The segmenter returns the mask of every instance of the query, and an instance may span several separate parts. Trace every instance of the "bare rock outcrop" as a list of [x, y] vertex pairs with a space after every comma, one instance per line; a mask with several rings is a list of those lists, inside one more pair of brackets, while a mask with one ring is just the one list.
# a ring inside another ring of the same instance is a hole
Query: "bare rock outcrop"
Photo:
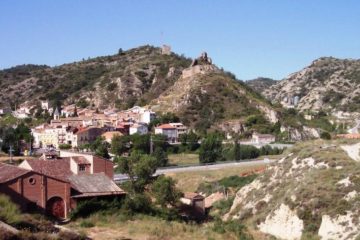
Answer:
[[250, 184], [243, 187], [237, 193], [229, 213], [224, 216], [225, 219], [239, 219], [252, 223], [258, 231], [274, 236], [280, 239], [306, 239], [316, 237], [327, 240], [334, 239], [355, 239], [359, 236], [360, 206], [358, 199], [360, 188], [360, 166], [358, 162], [353, 160], [346, 149], [341, 148], [345, 145], [340, 140], [329, 142], [321, 140], [316, 140], [298, 144], [288, 151], [284, 157], [273, 164], [260, 176]]

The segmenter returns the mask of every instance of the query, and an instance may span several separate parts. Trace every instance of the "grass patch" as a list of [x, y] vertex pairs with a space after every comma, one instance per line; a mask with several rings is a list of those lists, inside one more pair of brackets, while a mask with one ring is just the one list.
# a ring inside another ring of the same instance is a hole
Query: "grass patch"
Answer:
[[172, 154], [168, 155], [169, 161], [169, 165], [174, 165], [178, 166], [187, 165], [198, 164], [199, 162], [199, 156], [198, 154], [182, 153], [180, 154]]
[[263, 164], [261, 164], [254, 166], [232, 166], [228, 168], [213, 170], [194, 171], [190, 172], [172, 173], [166, 174], [177, 181], [177, 187], [184, 192], [188, 192], [188, 191], [192, 192], [196, 191], [199, 185], [204, 182], [212, 182], [217, 181], [226, 177], [235, 175], [240, 176], [245, 173], [252, 172], [252, 171], [264, 168], [267, 165]]
[[21, 221], [22, 217], [21, 213], [18, 206], [15, 204], [11, 202], [10, 198], [4, 195], [0, 195], [0, 220], [5, 222], [9, 224], [13, 224], [18, 222]]

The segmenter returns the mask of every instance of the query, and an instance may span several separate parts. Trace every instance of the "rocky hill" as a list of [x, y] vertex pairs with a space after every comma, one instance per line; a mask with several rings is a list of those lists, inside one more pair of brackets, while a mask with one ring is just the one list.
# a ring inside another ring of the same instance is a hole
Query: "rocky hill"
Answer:
[[263, 94], [270, 100], [274, 102], [281, 102], [283, 106], [295, 106], [298, 110], [303, 111], [309, 110], [314, 111], [322, 110], [329, 111], [335, 111], [356, 112], [360, 111], [360, 60], [346, 59], [338, 59], [330, 57], [325, 57], [313, 61], [311, 65], [298, 72], [292, 74], [278, 83], [263, 91]]
[[242, 82], [237, 80], [232, 74], [220, 70], [214, 65], [209, 62], [200, 58], [196, 59], [199, 63], [193, 65], [183, 71], [182, 74], [175, 84], [162, 93], [158, 98], [154, 99], [151, 103], [155, 111], [169, 112], [176, 112], [186, 124], [195, 126], [198, 129], [207, 129], [215, 123], [218, 124], [225, 122], [229, 123], [229, 128], [236, 127], [239, 123], [230, 124], [228, 120], [238, 119], [240, 122], [244, 122], [246, 118], [251, 115], [262, 115], [271, 123], [277, 122], [277, 114], [269, 103], [260, 95], [247, 86]]
[[269, 78], [260, 77], [255, 79], [245, 81], [246, 84], [253, 89], [258, 92], [261, 93], [268, 89], [273, 85], [274, 85], [279, 81]]
[[237, 193], [230, 211], [224, 218], [228, 219], [240, 219], [262, 233], [281, 239], [331, 239], [359, 239], [360, 225], [360, 157], [359, 153], [360, 143], [348, 140], [326, 141], [317, 140], [297, 144], [286, 153], [285, 157], [272, 164], [265, 172], [250, 184], [243, 187]]
[[122, 51], [115, 55], [109, 56], [99, 57], [54, 67], [27, 65], [20, 66], [0, 71], [0, 87], [2, 91], [0, 98], [0, 105], [16, 104], [20, 104], [26, 101], [35, 102], [41, 99], [48, 99], [54, 104], [61, 102], [65, 104], [75, 103], [81, 101], [82, 105], [92, 105], [99, 108], [106, 107], [111, 107], [126, 108], [136, 103], [138, 104], [145, 103], [156, 97], [174, 83], [181, 74], [182, 70], [190, 65], [191, 60], [172, 53], [166, 54], [162, 54], [161, 49], [149, 46], [145, 46], [124, 51]]
[[[235, 78], [233, 74], [218, 69], [204, 52], [199, 58], [192, 60], [159, 48], [144, 46], [126, 51], [121, 51], [115, 55], [95, 58], [54, 67], [30, 65], [24, 65], [0, 71], [0, 86], [2, 90], [0, 97], [0, 105], [19, 105], [25, 102], [30, 105], [39, 104], [41, 100], [49, 99], [52, 106], [63, 104], [64, 105], [75, 103], [82, 107], [127, 109], [135, 105], [150, 105], [156, 112], [172, 112], [180, 116], [181, 120], [191, 126], [204, 130], [228, 120], [240, 120], [235, 125], [239, 126], [249, 115], [260, 115], [264, 117], [269, 125], [277, 122], [277, 114], [267, 100], [240, 81]], [[234, 124], [230, 124], [229, 128], [232, 128]]]

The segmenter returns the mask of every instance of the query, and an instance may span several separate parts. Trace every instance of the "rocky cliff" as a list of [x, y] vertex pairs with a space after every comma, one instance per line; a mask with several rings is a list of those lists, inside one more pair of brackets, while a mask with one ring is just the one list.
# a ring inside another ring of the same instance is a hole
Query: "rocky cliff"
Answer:
[[359, 154], [360, 144], [352, 141], [325, 141], [317, 140], [297, 144], [286, 153], [285, 157], [275, 162], [260, 176], [250, 184], [240, 189], [236, 196], [230, 211], [224, 218], [229, 219], [240, 219], [247, 222], [257, 230], [280, 239], [326, 239], [358, 239], [360, 230], [360, 158]]
[[261, 77], [254, 79], [245, 81], [246, 84], [253, 89], [258, 92], [261, 93], [268, 89], [272, 86], [279, 82], [279, 81], [268, 78]]
[[294, 107], [300, 111], [304, 111], [308, 110], [315, 111], [323, 110], [328, 111], [335, 111], [356, 112], [360, 111], [360, 60], [348, 59], [338, 59], [330, 57], [324, 57], [314, 61], [307, 67], [298, 72], [292, 74], [283, 80], [267, 89], [262, 92], [267, 98], [273, 102], [279, 102], [286, 107]]

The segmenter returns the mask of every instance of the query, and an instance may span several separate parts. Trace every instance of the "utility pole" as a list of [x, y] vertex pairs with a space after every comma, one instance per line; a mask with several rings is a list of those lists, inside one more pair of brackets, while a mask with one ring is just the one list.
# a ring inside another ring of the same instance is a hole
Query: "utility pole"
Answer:
[[13, 162], [13, 154], [12, 154], [14, 151], [12, 146], [11, 144], [9, 150], [10, 160], [10, 164], [14, 163]]
[[153, 152], [153, 139], [151, 134], [150, 136], [150, 154], [154, 153]]

